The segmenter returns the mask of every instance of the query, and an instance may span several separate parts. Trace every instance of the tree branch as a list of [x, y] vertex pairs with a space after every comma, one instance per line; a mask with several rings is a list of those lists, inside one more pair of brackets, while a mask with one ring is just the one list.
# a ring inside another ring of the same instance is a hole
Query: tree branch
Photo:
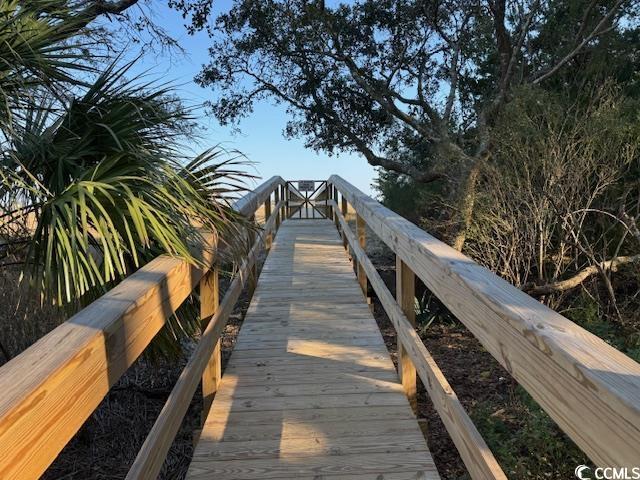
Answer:
[[575, 48], [552, 67], [545, 72], [540, 73], [532, 82], [533, 85], [540, 83], [554, 74], [564, 65], [573, 58], [593, 39], [607, 30], [604, 27], [619, 9], [625, 0], [617, 0], [616, 2], [606, 15], [601, 19], [591, 33], [584, 38]]
[[533, 296], [539, 296], [563, 292], [574, 288], [578, 286], [591, 276], [600, 272], [608, 270], [615, 273], [622, 265], [639, 262], [640, 260], [640, 254], [631, 256], [621, 256], [586, 267], [571, 278], [543, 285], [536, 285], [528, 284], [522, 287], [522, 290]]
[[102, 0], [87, 2], [88, 6], [84, 7], [77, 15], [76, 21], [69, 26], [67, 31], [71, 33], [76, 32], [81, 30], [98, 17], [102, 15], [120, 15], [128, 9], [138, 3], [139, 0], [122, 0], [110, 2]]
[[444, 174], [438, 172], [428, 171], [422, 171], [412, 166], [391, 160], [377, 155], [359, 138], [352, 132], [345, 129], [344, 134], [349, 137], [352, 143], [365, 157], [370, 165], [374, 166], [378, 166], [391, 171], [409, 176], [415, 181], [419, 183], [430, 183], [444, 178]]

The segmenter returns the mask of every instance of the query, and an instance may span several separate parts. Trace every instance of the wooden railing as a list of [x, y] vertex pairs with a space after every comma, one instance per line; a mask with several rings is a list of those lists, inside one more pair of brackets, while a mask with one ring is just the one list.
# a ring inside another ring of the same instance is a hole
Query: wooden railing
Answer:
[[[206, 271], [178, 258], [162, 255], [146, 265], [2, 367], [0, 371], [0, 479], [38, 479], [100, 403], [111, 387], [142, 353], [169, 317], [196, 288], [200, 285], [201, 311], [204, 331], [199, 342], [140, 451], [128, 475], [127, 479], [155, 479], [196, 389], [202, 378], [205, 419], [220, 378], [220, 354], [219, 337], [236, 302], [256, 263], [257, 256], [263, 245], [269, 246], [274, 231], [280, 224], [284, 203], [281, 195], [285, 183], [281, 177], [273, 177], [234, 204], [236, 211], [251, 218], [262, 204], [265, 209], [265, 225], [218, 306], [218, 273], [215, 265]], [[209, 244], [202, 249], [202, 259], [212, 265], [215, 255], [214, 248]], [[275, 206], [271, 214], [271, 194], [275, 195]]]
[[[328, 179], [334, 218], [342, 233], [345, 246], [349, 245], [356, 260], [359, 280], [366, 297], [369, 282], [396, 329], [400, 355], [399, 368], [405, 390], [414, 403], [416, 370], [473, 479], [501, 479], [505, 476], [442, 373], [416, 333], [413, 323], [414, 275], [420, 278], [428, 289], [469, 329], [485, 348], [532, 396], [554, 420], [598, 466], [636, 467], [640, 461], [640, 365], [603, 341], [521, 291], [372, 199], [338, 176]], [[397, 260], [397, 301], [390, 293], [365, 252], [365, 224], [395, 253]], [[350, 229], [346, 221], [347, 203], [356, 211], [356, 236]]]

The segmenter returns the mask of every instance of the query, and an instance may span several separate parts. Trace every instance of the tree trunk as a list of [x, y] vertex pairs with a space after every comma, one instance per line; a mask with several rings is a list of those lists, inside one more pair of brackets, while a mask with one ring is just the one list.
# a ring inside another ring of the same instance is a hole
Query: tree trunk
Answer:
[[472, 224], [475, 204], [477, 193], [477, 183], [479, 178], [483, 163], [481, 159], [476, 159], [469, 172], [464, 182], [459, 202], [460, 208], [460, 216], [461, 220], [459, 228], [453, 243], [453, 248], [459, 251], [462, 251], [469, 230]]

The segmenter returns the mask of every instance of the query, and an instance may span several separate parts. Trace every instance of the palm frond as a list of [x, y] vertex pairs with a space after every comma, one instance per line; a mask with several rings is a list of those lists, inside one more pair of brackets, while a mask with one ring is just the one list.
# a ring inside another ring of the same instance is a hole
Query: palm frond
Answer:
[[13, 0], [1, 0], [0, 5], [0, 131], [11, 132], [17, 116], [19, 120], [23, 110], [37, 104], [43, 91], [57, 94], [56, 85], [64, 84], [65, 88], [86, 84], [77, 73], [94, 71], [88, 60], [90, 56], [82, 43], [78, 38], [76, 25], [84, 21], [80, 16], [74, 15], [67, 2], [59, 0], [37, 0], [28, 2]]
[[106, 288], [161, 252], [180, 256], [196, 264], [199, 259], [192, 253], [194, 245], [203, 244], [201, 229], [213, 231], [230, 243], [240, 236], [238, 227], [243, 221], [230, 207], [228, 199], [231, 194], [242, 190], [247, 175], [238, 168], [240, 159], [236, 151], [231, 155], [221, 149], [210, 149], [183, 166], [177, 160], [177, 139], [181, 124], [191, 119], [168, 98], [171, 89], [163, 88], [150, 91], [124, 76], [130, 65], [120, 68], [113, 66], [100, 76], [81, 98], [72, 100], [63, 115], [52, 119], [39, 112], [31, 113], [22, 133], [2, 159], [2, 192], [11, 193], [18, 209], [31, 204], [36, 211], [37, 223], [28, 252], [29, 278], [44, 296], [54, 292], [52, 300], [61, 304], [75, 301], [94, 291]]
[[[14, 238], [19, 233], [19, 248], [12, 255], [23, 260], [23, 276], [44, 300], [76, 311], [160, 253], [179, 256], [192, 263], [202, 266], [203, 231], [213, 232], [219, 240], [221, 255], [231, 263], [246, 249], [247, 229], [255, 228], [231, 208], [231, 198], [244, 190], [248, 175], [242, 171], [243, 155], [215, 147], [185, 162], [182, 143], [193, 130], [194, 119], [176, 98], [173, 86], [147, 80], [144, 75], [128, 79], [134, 61], [120, 66], [118, 57], [91, 81], [89, 73], [95, 73], [77, 34], [84, 21], [74, 9], [74, 3], [61, 0], [0, 0], [0, 197], [0, 238]], [[176, 353], [185, 338], [199, 332], [197, 301], [189, 299], [170, 320], [157, 338], [155, 352]]]

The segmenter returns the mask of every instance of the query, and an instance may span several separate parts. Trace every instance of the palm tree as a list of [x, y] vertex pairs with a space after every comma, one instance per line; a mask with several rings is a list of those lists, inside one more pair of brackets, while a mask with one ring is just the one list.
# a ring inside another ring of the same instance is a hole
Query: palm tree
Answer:
[[[45, 301], [78, 308], [160, 253], [176, 254], [196, 264], [199, 260], [192, 252], [192, 246], [204, 244], [201, 230], [212, 231], [232, 246], [243, 238], [237, 231], [247, 225], [228, 205], [229, 194], [242, 190], [247, 175], [238, 169], [237, 157], [216, 147], [187, 162], [181, 152], [181, 140], [192, 133], [193, 119], [177, 100], [171, 86], [145, 82], [142, 77], [127, 79], [132, 63], [119, 67], [117, 59], [91, 78], [97, 67], [94, 59], [86, 57], [86, 50], [73, 25], [87, 21], [67, 11], [61, 1], [20, 2], [0, 0], [0, 145], [0, 234], [23, 267], [23, 274]], [[174, 340], [177, 332], [194, 333], [194, 315], [172, 323]]]

